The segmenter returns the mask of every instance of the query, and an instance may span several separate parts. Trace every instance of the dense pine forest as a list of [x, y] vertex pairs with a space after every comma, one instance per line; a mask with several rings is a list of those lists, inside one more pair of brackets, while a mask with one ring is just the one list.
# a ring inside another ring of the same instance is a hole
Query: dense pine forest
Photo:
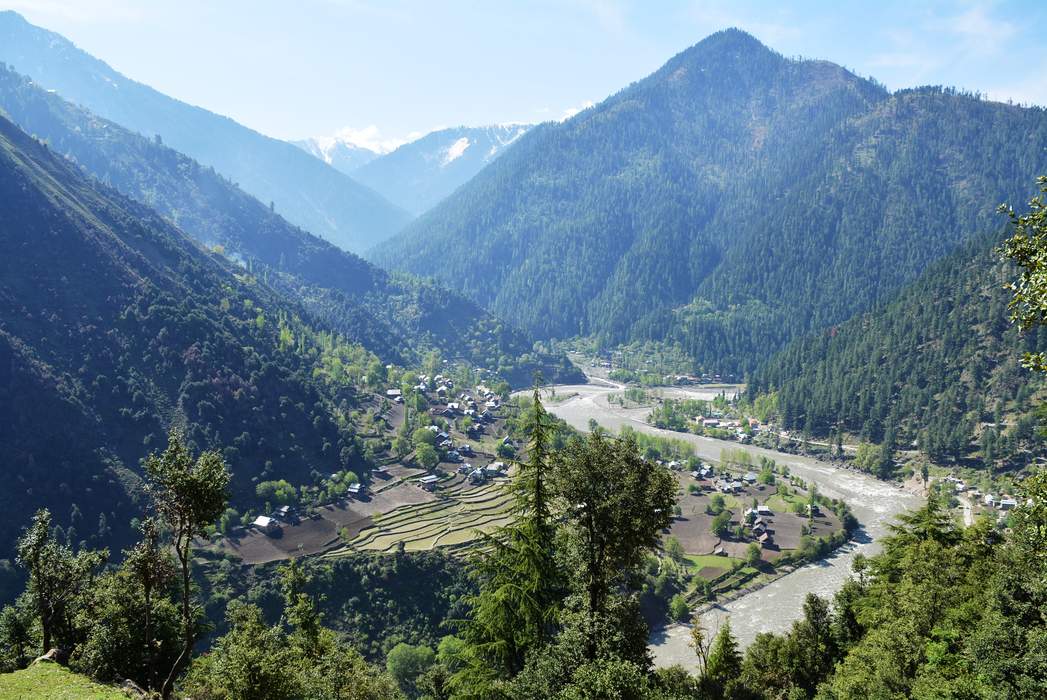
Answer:
[[1021, 468], [1044, 449], [1037, 416], [1042, 399], [1043, 379], [1021, 366], [1022, 353], [1043, 349], [1047, 337], [1043, 328], [1022, 334], [1007, 321], [1009, 296], [1004, 286], [1012, 271], [996, 254], [999, 239], [981, 238], [941, 262], [889, 304], [826, 330], [795, 342], [754, 373], [748, 391], [753, 398], [773, 392], [778, 418], [786, 429], [823, 437], [840, 430], [880, 444], [886, 438], [900, 448], [917, 447], [939, 464], [973, 459], [990, 469]]
[[435, 277], [510, 320], [545, 337], [595, 336], [605, 344], [642, 340], [670, 340], [686, 350], [697, 369], [742, 374], [799, 335], [840, 322], [888, 298], [965, 240], [999, 229], [994, 207], [1002, 202], [1025, 201], [1030, 178], [1047, 168], [1047, 118], [1043, 110], [983, 101], [977, 96], [934, 87], [892, 93], [829, 62], [785, 59], [741, 31], [718, 32], [670, 60], [660, 70], [564, 123], [539, 125], [461, 189], [370, 255], [381, 264]]

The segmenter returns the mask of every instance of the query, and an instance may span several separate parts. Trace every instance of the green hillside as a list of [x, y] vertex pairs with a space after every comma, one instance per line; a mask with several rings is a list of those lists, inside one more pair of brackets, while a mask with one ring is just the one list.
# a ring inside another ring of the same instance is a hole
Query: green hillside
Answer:
[[89, 174], [154, 209], [207, 247], [219, 247], [228, 260], [241, 265], [308, 310], [313, 318], [380, 355], [384, 360], [400, 363], [416, 362], [427, 350], [436, 349], [446, 358], [462, 360], [499, 372], [517, 384], [529, 384], [537, 367], [549, 378], [572, 377], [565, 357], [534, 353], [533, 339], [496, 319], [462, 296], [403, 275], [392, 275], [295, 226], [213, 170], [151, 139], [144, 138], [66, 101], [6, 67], [0, 65], [0, 111]]
[[315, 359], [297, 349], [307, 329], [295, 320], [300, 310], [220, 257], [206, 252], [150, 210], [96, 184], [6, 120], [0, 119], [0, 201], [4, 205], [0, 236], [0, 476], [9, 487], [0, 491], [0, 547], [6, 552], [33, 510], [46, 505], [57, 513], [70, 541], [105, 541], [109, 530], [119, 534], [135, 512], [139, 459], [165, 444], [168, 429], [180, 425], [197, 449], [221, 446], [234, 474], [234, 499], [254, 498], [254, 480], [270, 476], [307, 481], [315, 468], [360, 468], [362, 462], [352, 424], [335, 416], [336, 403], [350, 407], [356, 400], [350, 387], [332, 394], [313, 373]]
[[74, 673], [55, 663], [40, 663], [12, 673], [0, 674], [0, 700], [127, 700], [128, 696], [118, 689], [96, 683], [83, 676]]
[[1043, 449], [1034, 412], [1044, 389], [1043, 377], [1020, 367], [1021, 353], [1047, 347], [1047, 330], [1021, 335], [1007, 319], [1010, 294], [1004, 285], [1014, 274], [994, 253], [994, 242], [982, 237], [939, 263], [887, 305], [793, 343], [754, 374], [748, 391], [754, 396], [775, 392], [780, 420], [785, 428], [822, 436], [837, 428], [879, 443], [892, 430], [898, 447], [917, 446], [938, 461], [978, 458], [995, 468], [1022, 466]]
[[844, 320], [887, 298], [965, 240], [995, 228], [994, 207], [1001, 201], [1019, 201], [1035, 174], [1047, 168], [1047, 117], [1042, 109], [1010, 106], [935, 87], [892, 93], [826, 61], [784, 59], [742, 31], [730, 30], [715, 34], [670, 60], [658, 71], [569, 120], [536, 127], [457, 192], [370, 255], [381, 264], [435, 277], [503, 316], [544, 337], [594, 336], [607, 343], [650, 340], [678, 342], [701, 369], [746, 372], [798, 334]]

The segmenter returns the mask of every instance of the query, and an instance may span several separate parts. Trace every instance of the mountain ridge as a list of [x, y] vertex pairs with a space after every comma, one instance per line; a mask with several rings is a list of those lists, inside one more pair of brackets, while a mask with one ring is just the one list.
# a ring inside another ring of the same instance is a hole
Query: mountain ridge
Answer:
[[180, 101], [126, 77], [57, 34], [30, 24], [15, 11], [0, 12], [0, 58], [38, 83], [102, 116], [151, 138], [158, 134], [164, 141], [237, 182], [263, 202], [272, 202], [294, 222], [348, 250], [361, 250], [394, 233], [411, 218], [372, 190], [290, 144], [258, 133], [229, 118]]
[[[434, 277], [540, 337], [594, 336], [603, 344], [666, 339], [683, 347], [698, 368], [744, 374], [795, 336], [859, 313], [913, 280], [931, 263], [991, 223], [993, 202], [1017, 199], [1036, 169], [1047, 169], [1047, 121], [1042, 110], [1009, 106], [938, 88], [893, 93], [826, 60], [788, 60], [743, 32], [731, 29], [711, 36], [674, 57], [655, 72], [564, 123], [537, 126], [475, 178], [367, 256], [380, 264]], [[934, 202], [951, 203], [949, 221], [933, 219]]]

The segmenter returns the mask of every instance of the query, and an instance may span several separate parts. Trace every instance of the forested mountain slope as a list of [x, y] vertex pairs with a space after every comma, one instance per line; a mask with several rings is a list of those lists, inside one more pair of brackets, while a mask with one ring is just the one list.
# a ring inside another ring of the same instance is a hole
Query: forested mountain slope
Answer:
[[749, 389], [751, 396], [777, 391], [778, 412], [785, 428], [823, 435], [838, 427], [879, 443], [890, 432], [898, 447], [918, 446], [936, 460], [962, 459], [974, 455], [994, 468], [1028, 463], [1030, 450], [1042, 450], [1033, 413], [1044, 384], [1042, 376], [1020, 367], [1021, 352], [1047, 348], [1047, 328], [1023, 335], [1007, 320], [1009, 293], [1004, 286], [1014, 273], [994, 252], [994, 241], [981, 237], [934, 265], [919, 281], [906, 288], [894, 301], [831, 329], [794, 342], [754, 374]]
[[74, 524], [73, 542], [125, 528], [130, 517], [139, 459], [166, 444], [167, 430], [180, 425], [195, 448], [221, 447], [234, 475], [234, 499], [254, 496], [253, 480], [271, 475], [307, 481], [313, 469], [360, 468], [352, 424], [335, 422], [333, 401], [354, 402], [352, 392], [334, 395], [313, 378], [313, 361], [289, 345], [284, 320], [292, 322], [297, 309], [217, 255], [209, 254], [152, 211], [83, 177], [74, 167], [0, 117], [0, 478], [6, 486], [0, 490], [0, 551], [8, 552], [16, 533], [38, 507], [51, 507], [65, 527]]
[[566, 358], [534, 355], [532, 340], [457, 294], [402, 275], [392, 275], [292, 225], [212, 170], [173, 150], [68, 103], [11, 70], [0, 65], [0, 110], [23, 128], [103, 182], [153, 208], [206, 246], [221, 246], [223, 253], [304, 305], [315, 318], [389, 361], [409, 364], [430, 348], [438, 349], [445, 358], [458, 358], [502, 373], [516, 383], [529, 383], [534, 369], [540, 365], [551, 380], [567, 367]]
[[473, 177], [532, 127], [524, 124], [512, 124], [481, 127], [458, 127], [435, 131], [375, 159], [352, 171], [354, 178], [376, 190], [390, 201], [417, 215], [427, 211]]
[[995, 204], [1022, 199], [1034, 174], [1047, 169], [1047, 114], [1041, 109], [1026, 109], [933, 88], [892, 93], [829, 62], [785, 59], [743, 32], [727, 29], [676, 56], [655, 73], [566, 122], [538, 126], [453, 195], [369, 255], [382, 264], [437, 277], [501, 315], [545, 336], [593, 335], [610, 342], [652, 339], [677, 341], [703, 369], [748, 370], [798, 334], [845, 319], [887, 297], [969, 237], [995, 228]]
[[123, 126], [151, 138], [158, 135], [165, 143], [216, 169], [265, 203], [274, 202], [277, 211], [289, 220], [347, 250], [360, 251], [394, 234], [410, 219], [409, 215], [342, 173], [291, 144], [262, 135], [230, 119], [168, 97], [143, 84], [130, 80], [57, 34], [27, 23], [17, 12], [0, 12], [0, 58], [44, 87], [55, 90], [65, 98]]

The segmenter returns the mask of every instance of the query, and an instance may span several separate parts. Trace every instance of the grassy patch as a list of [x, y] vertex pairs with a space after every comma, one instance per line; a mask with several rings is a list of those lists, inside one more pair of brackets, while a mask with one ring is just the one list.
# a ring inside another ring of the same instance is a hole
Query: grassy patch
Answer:
[[710, 554], [708, 555], [685, 555], [685, 559], [692, 563], [694, 567], [699, 570], [706, 567], [714, 568], [718, 568], [726, 570], [731, 568], [734, 563], [744, 563], [741, 559], [728, 556], [719, 556]]
[[0, 674], [0, 700], [27, 700], [38, 698], [52, 700], [126, 700], [127, 696], [119, 689], [98, 684], [55, 663], [39, 663], [17, 672], [6, 674]]

